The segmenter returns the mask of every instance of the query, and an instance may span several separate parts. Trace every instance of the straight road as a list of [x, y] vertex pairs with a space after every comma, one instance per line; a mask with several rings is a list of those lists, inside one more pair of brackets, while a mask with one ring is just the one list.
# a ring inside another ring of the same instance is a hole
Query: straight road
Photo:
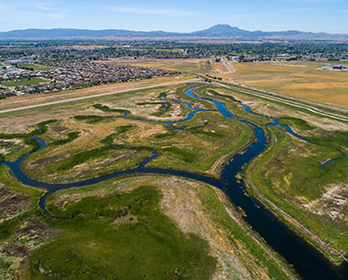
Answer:
[[[111, 95], [128, 92], [139, 90], [148, 89], [165, 86], [182, 84], [186, 83], [199, 82], [202, 80], [195, 78], [191, 79], [174, 82], [162, 83], [154, 85], [147, 86], [128, 89], [103, 93], [95, 94], [87, 96], [78, 97], [74, 97], [62, 100], [54, 101], [50, 101], [48, 99], [60, 97], [55, 95], [54, 97], [50, 96], [44, 97], [39, 98], [30, 100], [30, 101], [41, 100], [47, 100], [49, 101], [44, 103], [14, 108], [2, 110], [0, 108], [0, 114], [8, 113], [13, 112], [30, 109], [47, 106], [66, 103], [83, 100], [106, 96]], [[76, 95], [76, 93], [70, 93], [67, 95], [60, 96], [63, 97], [70, 95]], [[3, 105], [15, 104], [17, 102], [7, 103]], [[21, 102], [23, 101], [16, 101]]]

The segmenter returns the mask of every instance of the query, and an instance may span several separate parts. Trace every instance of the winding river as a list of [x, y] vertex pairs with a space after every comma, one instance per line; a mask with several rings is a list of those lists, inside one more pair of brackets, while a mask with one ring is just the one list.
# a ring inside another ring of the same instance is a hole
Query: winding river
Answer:
[[[118, 172], [105, 176], [80, 182], [65, 184], [50, 184], [34, 180], [25, 175], [22, 171], [20, 166], [22, 161], [33, 153], [30, 153], [20, 158], [15, 162], [2, 162], [11, 169], [15, 177], [19, 179], [22, 183], [30, 186], [37, 187], [46, 188], [48, 192], [40, 199], [39, 206], [49, 215], [45, 207], [46, 200], [48, 196], [58, 190], [91, 185], [106, 180], [123, 175], [138, 173], [169, 174], [197, 180], [212, 185], [221, 189], [227, 194], [233, 204], [242, 208], [246, 215], [244, 218], [250, 225], [268, 244], [291, 264], [299, 275], [301, 279], [323, 279], [327, 280], [342, 279], [348, 279], [348, 262], [343, 262], [342, 266], [334, 266], [317, 250], [295, 234], [279, 221], [277, 217], [269, 211], [259, 202], [255, 199], [244, 195], [245, 187], [242, 183], [238, 182], [235, 175], [242, 171], [242, 166], [263, 152], [267, 145], [267, 140], [264, 130], [246, 121], [242, 121], [253, 127], [258, 142], [250, 144], [241, 154], [236, 155], [229, 163], [224, 166], [221, 173], [220, 180], [216, 180], [205, 176], [183, 171], [166, 169], [148, 168], [146, 166], [150, 161], [159, 156], [156, 152], [152, 151], [153, 155], [144, 161], [136, 168]], [[234, 117], [221, 102], [196, 96], [192, 91], [194, 88], [186, 90], [186, 94], [190, 97], [207, 101], [214, 103], [221, 114], [229, 119]], [[305, 141], [309, 141], [293, 132], [289, 126], [281, 125], [291, 134]], [[192, 110], [185, 119], [179, 122], [190, 120], [199, 110]], [[47, 145], [40, 139], [35, 138], [40, 144], [40, 150]], [[274, 123], [269, 125], [280, 125], [278, 120], [273, 119]], [[246, 105], [241, 104], [247, 112], [251, 113], [249, 109]], [[166, 122], [168, 127], [177, 122]], [[188, 103], [184, 103], [192, 109]], [[326, 162], [324, 166], [330, 163]]]

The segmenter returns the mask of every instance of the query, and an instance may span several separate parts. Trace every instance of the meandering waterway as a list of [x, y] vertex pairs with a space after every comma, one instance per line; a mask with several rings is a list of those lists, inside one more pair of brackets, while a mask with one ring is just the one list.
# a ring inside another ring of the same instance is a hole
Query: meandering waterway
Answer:
[[[342, 279], [348, 279], [348, 265], [345, 261], [339, 268], [333, 265], [317, 250], [302, 239], [298, 237], [282, 223], [256, 199], [244, 195], [245, 188], [244, 185], [236, 180], [235, 175], [242, 171], [242, 166], [263, 152], [267, 145], [267, 140], [264, 130], [257, 126], [246, 121], [242, 121], [253, 127], [258, 142], [253, 143], [240, 154], [235, 156], [232, 161], [224, 166], [221, 173], [220, 180], [216, 180], [205, 176], [183, 171], [167, 169], [147, 168], [145, 165], [158, 156], [153, 150], [153, 155], [144, 161], [136, 168], [118, 172], [105, 176], [80, 182], [65, 184], [51, 184], [37, 181], [30, 178], [23, 173], [20, 166], [22, 161], [33, 153], [30, 153], [20, 158], [15, 162], [2, 162], [11, 169], [15, 177], [17, 178], [24, 184], [36, 187], [46, 188], [47, 192], [41, 199], [39, 205], [43, 209], [48, 213], [45, 207], [45, 203], [48, 196], [58, 190], [91, 185], [106, 180], [123, 175], [139, 173], [168, 174], [193, 179], [216, 186], [224, 191], [235, 205], [241, 207], [246, 214], [245, 220], [250, 224], [253, 229], [259, 233], [271, 247], [281, 255], [291, 264], [302, 279], [323, 279], [327, 280]], [[199, 97], [192, 93], [193, 88], [186, 90], [187, 95], [193, 98], [199, 99], [214, 103], [221, 114], [229, 119], [234, 117], [221, 102]], [[307, 141], [308, 140], [293, 132], [289, 126], [282, 125], [288, 132], [302, 140]], [[201, 110], [192, 110], [184, 120], [178, 121], [180, 122], [189, 120]], [[35, 138], [40, 144], [40, 150], [47, 145], [40, 139]], [[279, 120], [273, 119], [274, 123], [270, 125], [279, 125]], [[168, 122], [165, 124], [169, 127], [176, 122]], [[249, 109], [246, 105], [241, 104], [247, 111], [251, 113]]]

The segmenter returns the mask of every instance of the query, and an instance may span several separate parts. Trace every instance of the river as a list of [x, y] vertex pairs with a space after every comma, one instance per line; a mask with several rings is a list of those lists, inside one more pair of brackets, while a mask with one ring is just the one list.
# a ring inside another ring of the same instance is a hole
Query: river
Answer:
[[[236, 155], [229, 163], [224, 166], [221, 173], [220, 180], [215, 179], [189, 172], [167, 169], [147, 168], [146, 164], [158, 156], [156, 152], [152, 151], [153, 155], [141, 163], [138, 167], [131, 169], [118, 172], [105, 176], [80, 182], [65, 184], [51, 184], [37, 181], [30, 178], [23, 173], [20, 166], [22, 161], [32, 153], [30, 153], [20, 158], [15, 162], [2, 162], [11, 169], [15, 177], [19, 179], [22, 183], [31, 186], [45, 188], [48, 190], [39, 203], [40, 207], [49, 215], [45, 207], [46, 200], [48, 196], [58, 190], [90, 185], [123, 175], [138, 173], [167, 174], [193, 179], [212, 185], [219, 188], [225, 192], [235, 206], [241, 207], [244, 211], [246, 215], [244, 218], [249, 225], [276, 251], [292, 265], [301, 279], [321, 279], [325, 280], [348, 279], [348, 262], [343, 262], [342, 266], [335, 266], [316, 249], [294, 233], [286, 226], [278, 220], [278, 218], [268, 210], [259, 202], [255, 199], [244, 195], [245, 188], [244, 184], [236, 180], [235, 175], [242, 171], [242, 166], [263, 152], [267, 145], [267, 141], [265, 133], [263, 129], [246, 121], [242, 121], [253, 127], [258, 142], [250, 144], [241, 154]], [[191, 88], [185, 91], [188, 96], [214, 103], [221, 114], [226, 118], [230, 119], [234, 117], [221, 102], [196, 96], [192, 91], [195, 88]], [[288, 132], [305, 141], [309, 141], [293, 132], [289, 126], [282, 125]], [[194, 110], [184, 119], [186, 121], [202, 110]], [[35, 138], [40, 144], [40, 150], [47, 145], [40, 139]], [[278, 120], [273, 119], [274, 123], [269, 125], [280, 125]], [[243, 105], [247, 112], [251, 113], [247, 105]], [[170, 127], [174, 122], [167, 122], [166, 125]]]

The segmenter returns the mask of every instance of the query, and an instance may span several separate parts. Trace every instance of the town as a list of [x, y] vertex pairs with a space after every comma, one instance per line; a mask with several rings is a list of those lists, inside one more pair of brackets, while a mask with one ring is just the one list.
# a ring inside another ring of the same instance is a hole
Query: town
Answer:
[[347, 71], [346, 66], [340, 65], [340, 61], [346, 61], [348, 57], [348, 48], [346, 44], [335, 43], [331, 44], [292, 42], [288, 43], [282, 42], [273, 43], [267, 42], [251, 42], [215, 43], [203, 44], [199, 42], [157, 41], [140, 40], [138, 41], [101, 41], [97, 44], [93, 41], [54, 41], [32, 42], [2, 42], [0, 46], [0, 98], [4, 98], [17, 95], [43, 93], [69, 90], [110, 83], [119, 83], [142, 79], [149, 79], [162, 76], [176, 75], [175, 71], [145, 67], [136, 67], [121, 63], [113, 64], [109, 60], [116, 59], [120, 61], [152, 59], [188, 59], [197, 58], [202, 59], [223, 57], [231, 61], [239, 62], [286, 61], [305, 61], [336, 62], [336, 66], [329, 69]]
[[45, 70], [35, 70], [35, 64], [31, 64], [33, 60], [23, 59], [6, 61], [0, 72], [0, 78], [2, 81], [3, 88], [0, 88], [0, 97], [4, 98], [14, 95], [41, 93], [59, 91], [86, 87], [110, 83], [124, 82], [142, 79], [150, 79], [156, 77], [174, 75], [172, 71], [135, 67], [119, 66], [103, 63], [95, 63], [87, 61], [82, 62], [64, 61], [59, 61], [52, 62], [46, 67], [37, 67]]

